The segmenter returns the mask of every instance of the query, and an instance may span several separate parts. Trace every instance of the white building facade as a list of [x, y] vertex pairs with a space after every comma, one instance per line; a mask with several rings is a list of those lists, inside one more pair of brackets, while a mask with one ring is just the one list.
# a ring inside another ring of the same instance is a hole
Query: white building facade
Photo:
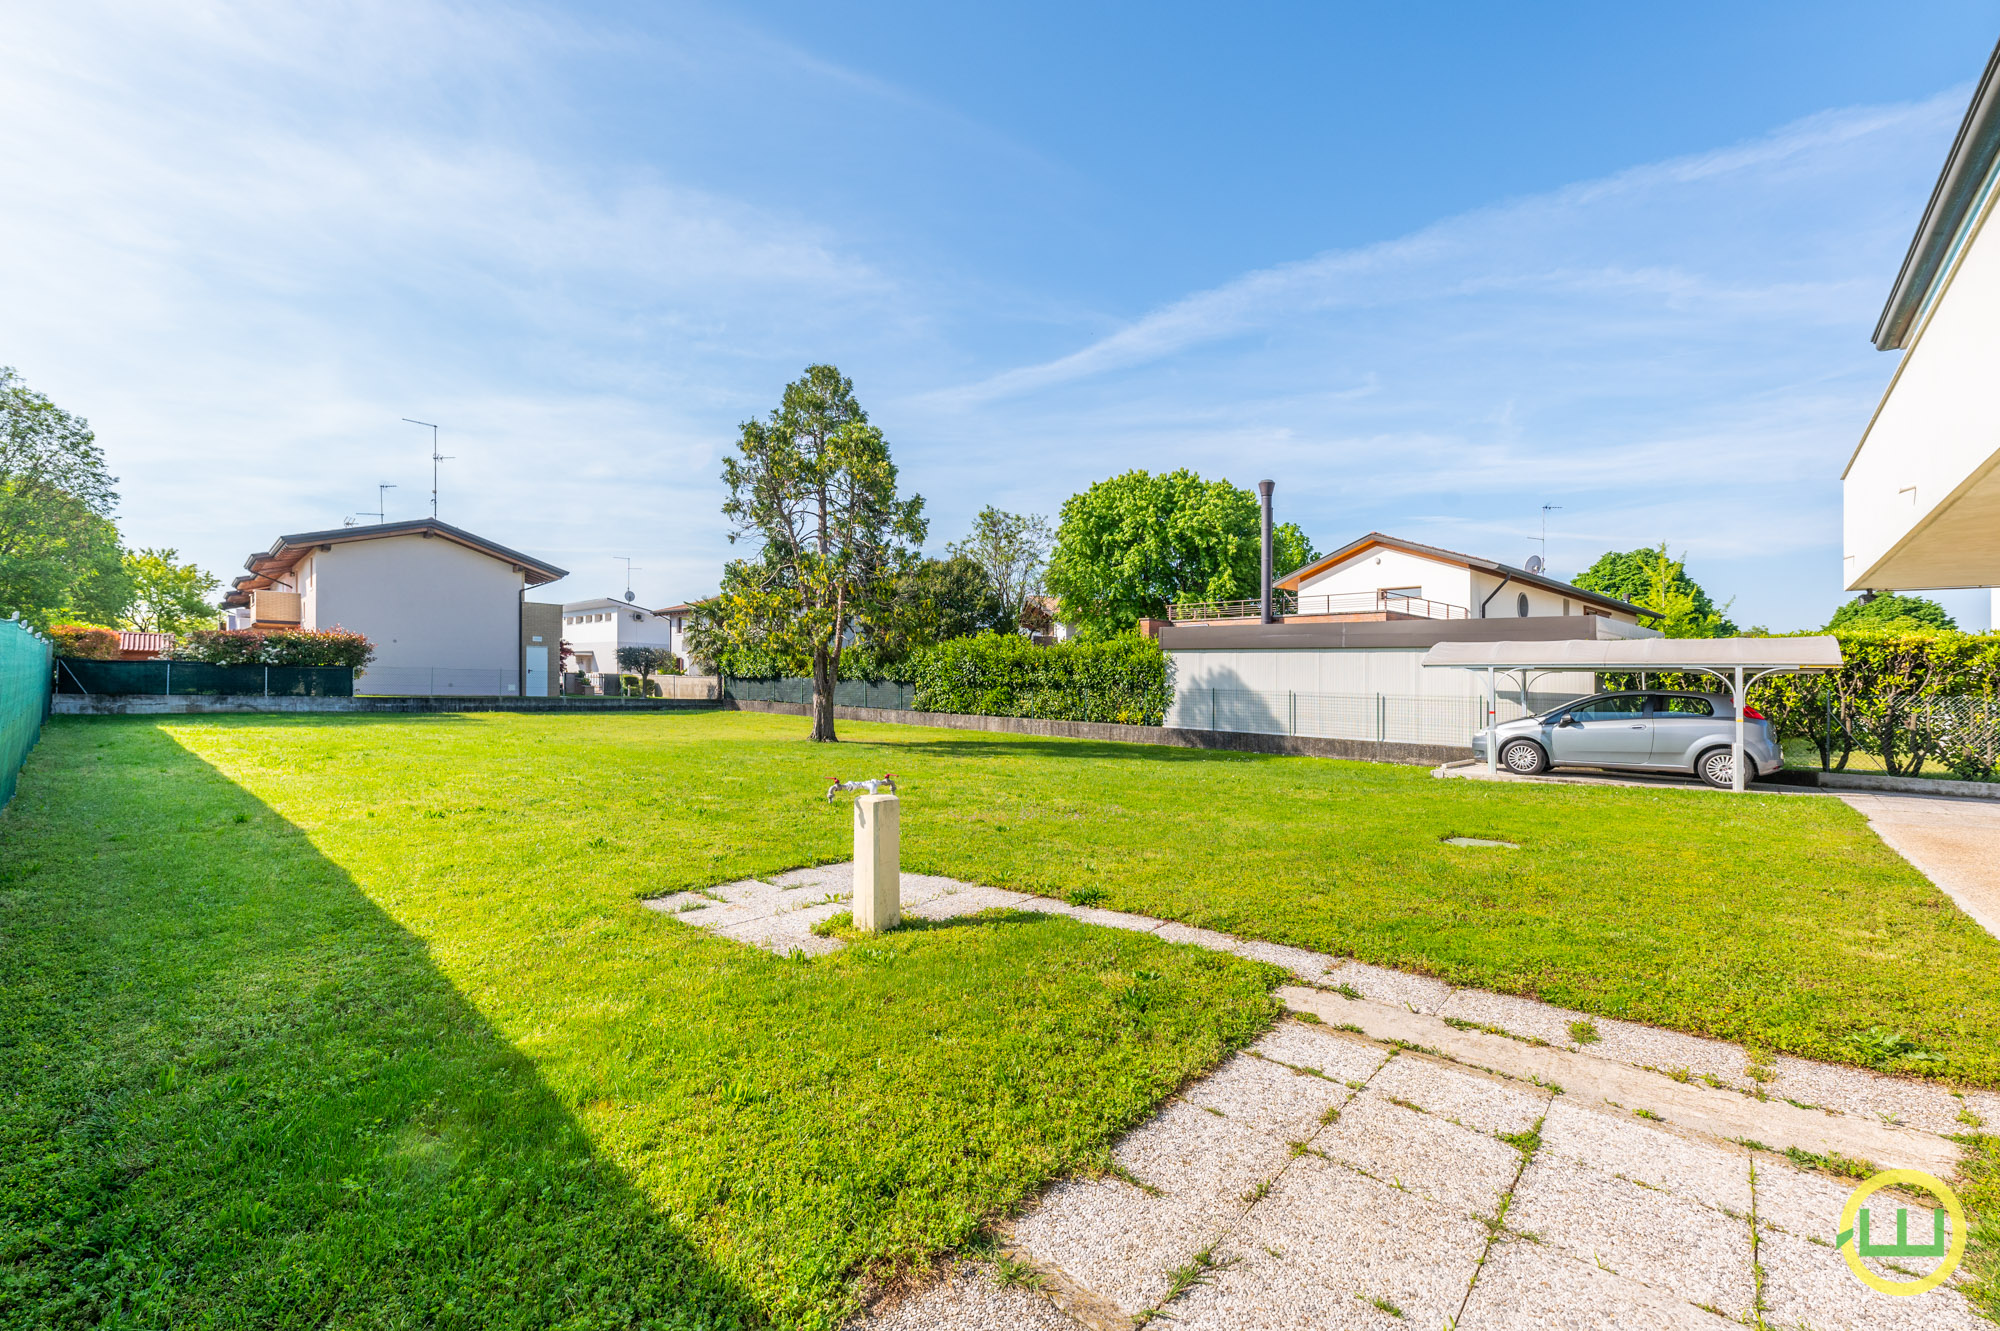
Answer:
[[[2000, 47], [1987, 65], [1874, 333], [1877, 348], [1902, 351], [1902, 359], [1843, 474], [1843, 584], [1850, 591], [1910, 591], [2000, 587], [2000, 364], [2000, 239], [1991, 220], [2000, 193]], [[2000, 628], [2000, 590], [1995, 590], [1995, 625]]]
[[598, 676], [619, 674], [618, 648], [647, 647], [667, 650], [686, 664], [685, 607], [654, 610], [613, 598], [596, 598], [562, 604], [562, 637], [574, 653], [570, 668], [579, 673]]

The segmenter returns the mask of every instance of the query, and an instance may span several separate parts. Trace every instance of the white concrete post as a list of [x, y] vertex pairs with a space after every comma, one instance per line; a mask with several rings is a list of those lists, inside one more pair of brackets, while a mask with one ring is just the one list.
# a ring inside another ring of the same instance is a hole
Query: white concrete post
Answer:
[[1497, 684], [1495, 668], [1489, 666], [1487, 672], [1487, 763], [1489, 774], [1498, 774], [1497, 714]]
[[894, 794], [863, 794], [854, 803], [854, 838], [852, 912], [855, 928], [865, 931], [881, 931], [895, 928], [900, 922], [899, 801]]
[[1736, 713], [1732, 746], [1732, 791], [1742, 793], [1746, 787], [1744, 763], [1745, 707], [1745, 688], [1743, 676], [1743, 667], [1739, 665], [1734, 670], [1733, 693]]

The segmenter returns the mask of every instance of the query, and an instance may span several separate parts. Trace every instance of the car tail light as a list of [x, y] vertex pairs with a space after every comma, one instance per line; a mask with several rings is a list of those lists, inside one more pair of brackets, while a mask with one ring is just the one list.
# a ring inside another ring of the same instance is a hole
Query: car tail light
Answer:
[[1753, 706], [1745, 704], [1743, 708], [1743, 716], [1746, 720], [1755, 721], [1763, 721], [1765, 718], [1762, 713]]

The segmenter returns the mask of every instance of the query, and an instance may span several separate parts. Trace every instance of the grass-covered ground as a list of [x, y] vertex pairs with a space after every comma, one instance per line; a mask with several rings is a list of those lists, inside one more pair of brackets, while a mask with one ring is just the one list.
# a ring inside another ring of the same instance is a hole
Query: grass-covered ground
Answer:
[[[1093, 1164], [1118, 1133], [1270, 1018], [1269, 969], [1062, 919], [1010, 916], [901, 933], [815, 961], [786, 961], [688, 928], [637, 904], [646, 895], [847, 857], [848, 809], [822, 799], [827, 780], [894, 770], [903, 789], [904, 866], [1005, 886], [1102, 894], [1103, 903], [1812, 1056], [1855, 1059], [1902, 1047], [1904, 1069], [2000, 1085], [2000, 949], [1832, 799], [1434, 781], [1419, 770], [854, 724], [836, 751], [808, 746], [794, 717], [706, 714], [75, 720], [52, 724], [0, 826], [0, 1315], [19, 1325], [823, 1325], [848, 1307], [859, 1271], [964, 1244], [984, 1219], [1060, 1173]], [[1447, 847], [1454, 834], [1508, 838], [1519, 852]]]

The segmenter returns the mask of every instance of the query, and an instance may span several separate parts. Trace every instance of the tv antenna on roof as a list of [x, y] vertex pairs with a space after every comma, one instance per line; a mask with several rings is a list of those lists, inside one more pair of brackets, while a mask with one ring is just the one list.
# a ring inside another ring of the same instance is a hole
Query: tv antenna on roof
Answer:
[[1541, 545], [1541, 566], [1530, 571], [1539, 572], [1546, 566], [1547, 523], [1549, 512], [1559, 510], [1564, 506], [1548, 504], [1543, 504], [1541, 508], [1541, 515], [1542, 525], [1540, 541]]
[[398, 488], [394, 483], [389, 484], [378, 484], [378, 510], [372, 512], [364, 511], [358, 513], [356, 517], [375, 516], [378, 520], [378, 525], [385, 520], [385, 496], [387, 488]]
[[626, 564], [626, 586], [624, 598], [628, 603], [634, 602], [636, 598], [631, 586], [631, 575], [633, 571], [644, 571], [642, 566], [635, 566], [630, 557], [614, 557]]
[[402, 418], [405, 422], [418, 424], [433, 430], [433, 452], [431, 456], [433, 463], [433, 485], [431, 494], [433, 519], [437, 518], [438, 500], [438, 463], [444, 460], [455, 460], [449, 455], [441, 455], [438, 451], [438, 432], [439, 428], [436, 424], [420, 421], [413, 418]]

